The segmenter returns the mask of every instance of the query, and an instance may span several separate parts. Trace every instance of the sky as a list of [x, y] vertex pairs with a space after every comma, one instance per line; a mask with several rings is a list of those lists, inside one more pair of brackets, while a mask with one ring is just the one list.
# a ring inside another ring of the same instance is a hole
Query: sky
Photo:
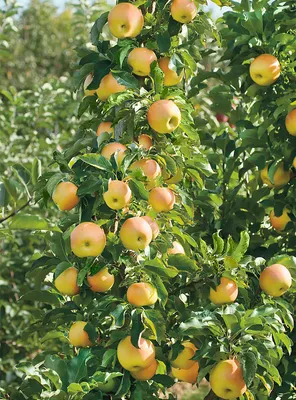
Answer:
[[[220, 7], [212, 3], [211, 4], [208, 8], [212, 10], [213, 12], [213, 17], [216, 18], [225, 10], [223, 9], [227, 9], [227, 7], [223, 7], [221, 11], [221, 9]], [[66, 0], [53, 0], [54, 4], [60, 8], [61, 9], [63, 9]], [[18, 0], [18, 3], [21, 5], [25, 5], [29, 3], [29, 0]], [[114, 1], [111, 0], [107, 1], [107, 2], [112, 4]], [[0, 0], [0, 4], [1, 2], [1, 0]]]

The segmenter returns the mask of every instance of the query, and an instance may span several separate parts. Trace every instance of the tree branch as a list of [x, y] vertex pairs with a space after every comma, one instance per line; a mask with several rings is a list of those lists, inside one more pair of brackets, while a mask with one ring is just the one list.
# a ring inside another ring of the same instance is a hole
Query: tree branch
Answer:
[[0, 218], [0, 223], [2, 223], [10, 218], [14, 216], [19, 212], [29, 205], [29, 204], [31, 200], [31, 198], [29, 198], [29, 199], [24, 205], [17, 209], [12, 212], [12, 213], [5, 217], [1, 219]]

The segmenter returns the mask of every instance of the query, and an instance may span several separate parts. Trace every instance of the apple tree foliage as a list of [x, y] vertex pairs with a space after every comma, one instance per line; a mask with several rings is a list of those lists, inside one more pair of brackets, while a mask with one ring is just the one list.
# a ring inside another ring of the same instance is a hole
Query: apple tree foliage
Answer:
[[[233, 8], [215, 23], [201, 10], [192, 23], [185, 26], [172, 20], [167, 2], [137, 1], [145, 16], [145, 26], [138, 38], [115, 41], [110, 38], [107, 28], [107, 11], [97, 19], [91, 30], [92, 49], [84, 48], [79, 50], [80, 61], [73, 78], [74, 89], [79, 90], [89, 72], [95, 75], [89, 89], [97, 88], [102, 78], [111, 70], [119, 83], [127, 87], [126, 91], [113, 95], [105, 102], [100, 102], [96, 96], [85, 97], [79, 105], [78, 116], [84, 118], [71, 144], [54, 152], [52, 163], [36, 182], [34, 198], [45, 213], [55, 207], [51, 199], [55, 186], [63, 180], [71, 180], [78, 186], [79, 206], [72, 212], [60, 212], [56, 219], [43, 217], [43, 225], [35, 226], [29, 223], [31, 217], [20, 212], [8, 223], [4, 234], [9, 235], [14, 228], [40, 231], [44, 241], [44, 252], [35, 255], [28, 275], [36, 285], [20, 299], [45, 306], [39, 309], [25, 334], [29, 338], [36, 333], [47, 348], [31, 361], [20, 363], [17, 368], [25, 375], [15, 399], [105, 399], [109, 398], [144, 399], [157, 398], [173, 385], [168, 357], [171, 348], [177, 352], [183, 340], [190, 339], [198, 348], [195, 357], [200, 366], [197, 384], [206, 378], [217, 361], [235, 356], [239, 359], [248, 389], [243, 397], [247, 399], [283, 398], [292, 399], [295, 394], [295, 349], [293, 345], [293, 315], [295, 311], [295, 282], [285, 297], [273, 298], [260, 291], [258, 278], [264, 267], [277, 262], [287, 266], [295, 279], [296, 261], [294, 251], [294, 178], [282, 189], [270, 189], [261, 183], [259, 171], [268, 163], [270, 181], [280, 160], [290, 169], [294, 158], [293, 139], [285, 130], [284, 118], [293, 106], [294, 78], [294, 25], [296, 9], [292, 1], [258, 1], [225, 2], [217, 0], [218, 5], [229, 5]], [[119, 341], [130, 334], [135, 345], [141, 335], [153, 341], [159, 366], [156, 375], [146, 383], [135, 380], [119, 364], [115, 353]], [[149, 193], [145, 186], [145, 177], [137, 170], [132, 172], [129, 168], [134, 161], [149, 156], [159, 163], [165, 172], [173, 177], [181, 168], [182, 180], [175, 184], [167, 184], [163, 176], [159, 181], [159, 186], [170, 186], [178, 200], [172, 211], [156, 214], [147, 204]], [[132, 74], [127, 62], [129, 51], [143, 43], [158, 55], [170, 55], [176, 71], [185, 70], [185, 78], [181, 85], [169, 88], [163, 86], [163, 74], [155, 61], [149, 78], [139, 79]], [[133, 215], [148, 215], [155, 217], [160, 227], [160, 234], [142, 254], [126, 251], [119, 238], [119, 230], [125, 220]], [[103, 228], [107, 237], [107, 246], [100, 257], [83, 259], [74, 256], [70, 247], [70, 234], [78, 223], [92, 220]], [[149, 105], [163, 98], [171, 98], [182, 111], [182, 123], [172, 134], [160, 135], [151, 131], [146, 118]], [[249, 63], [262, 52], [277, 55], [282, 67], [282, 74], [278, 81], [267, 89], [253, 83], [249, 75]], [[133, 196], [127, 213], [110, 210], [102, 200], [110, 178], [127, 179]], [[133, 307], [126, 300], [127, 287], [140, 279], [152, 282], [158, 293], [159, 300], [154, 307]], [[103, 120], [112, 121], [115, 127], [115, 138], [129, 148], [121, 166], [113, 155], [109, 161], [100, 155], [103, 146], [113, 140], [108, 133], [96, 137], [97, 126]], [[209, 291], [218, 285], [222, 275], [236, 281], [239, 287], [239, 295], [235, 303], [220, 308], [209, 302]], [[78, 283], [81, 293], [71, 298], [60, 294], [54, 287], [53, 278], [71, 265], [79, 268]], [[87, 285], [86, 276], [93, 269], [106, 267], [115, 275], [116, 284], [107, 294], [94, 294]], [[68, 334], [71, 323], [78, 320], [87, 321], [86, 331], [95, 346], [76, 350], [69, 344]], [[268, 212], [273, 207], [279, 216], [287, 204], [291, 212], [291, 221], [284, 232], [275, 232], [269, 225]], [[153, 147], [148, 153], [137, 145], [137, 136], [144, 131], [153, 137]], [[115, 391], [106, 395], [97, 386], [111, 377], [116, 379], [117, 385]], [[167, 255], [175, 239], [183, 245], [186, 254]], [[230, 122], [220, 123], [213, 116], [218, 113], [227, 115]], [[216, 398], [211, 391], [207, 398]]]

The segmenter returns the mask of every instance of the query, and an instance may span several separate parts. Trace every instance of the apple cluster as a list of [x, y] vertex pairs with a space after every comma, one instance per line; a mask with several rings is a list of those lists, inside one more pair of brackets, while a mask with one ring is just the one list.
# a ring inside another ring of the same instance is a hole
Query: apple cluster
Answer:
[[[156, 218], [146, 215], [135, 215], [124, 220], [119, 229], [119, 239], [126, 250], [137, 255], [145, 250], [161, 231], [157, 220], [158, 214], [170, 212], [178, 199], [172, 184], [182, 181], [182, 171], [178, 170], [174, 177], [166, 177], [160, 165], [153, 159], [149, 157], [149, 151], [153, 146], [153, 137], [144, 132], [138, 132], [137, 145], [145, 151], [145, 157], [132, 163], [129, 168], [130, 171], [140, 170], [146, 179], [145, 188], [149, 191], [147, 210], [152, 210]], [[117, 349], [117, 358], [122, 367], [131, 373], [134, 379], [142, 381], [151, 379], [157, 372], [158, 363], [154, 346], [151, 340], [140, 337], [137, 348], [132, 343], [131, 336], [127, 335], [119, 343]], [[210, 384], [215, 394], [222, 399], [232, 399], [240, 396], [247, 391], [241, 366], [236, 358], [231, 358], [218, 362], [210, 372]], [[106, 232], [94, 221], [79, 223], [71, 233], [70, 241], [72, 253], [78, 258], [97, 257], [104, 251], [107, 241]], [[138, 37], [144, 26], [144, 18], [140, 9], [131, 3], [122, 2], [116, 5], [109, 14], [108, 21], [109, 30], [115, 38], [121, 39]], [[141, 77], [149, 76], [152, 62], [157, 62], [164, 75], [164, 86], [173, 86], [180, 83], [184, 75], [170, 68], [170, 57], [166, 56], [157, 59], [156, 54], [148, 48], [138, 47], [130, 51], [127, 61], [134, 75]], [[146, 115], [147, 122], [155, 135], [170, 134], [178, 128], [182, 119], [181, 111], [173, 100], [165, 98], [154, 101], [148, 108]], [[198, 350], [193, 342], [186, 340], [181, 343], [178, 353], [170, 351], [168, 357], [172, 376], [179, 380], [194, 384], [197, 379], [200, 364], [193, 358]], [[276, 297], [280, 296], [288, 290], [292, 282], [291, 276], [287, 268], [279, 264], [274, 264], [264, 269], [260, 276], [260, 287], [266, 294]], [[109, 179], [107, 190], [103, 194], [103, 199], [107, 207], [116, 211], [126, 212], [133, 200], [133, 196], [128, 177], [121, 179]], [[276, 58], [270, 55], [262, 55], [252, 62], [250, 69], [251, 78], [257, 83], [264, 86], [272, 84], [280, 76], [280, 66]], [[126, 297], [129, 304], [134, 307], [154, 307], [158, 300], [157, 289], [148, 281], [138, 281], [131, 284], [126, 291]], [[108, 160], [114, 157], [119, 167], [123, 162], [128, 150], [126, 145], [114, 140], [114, 126], [112, 121], [102, 121], [95, 131], [98, 137], [107, 132], [110, 136], [110, 142], [101, 149], [101, 156]], [[91, 74], [86, 77], [84, 84], [84, 96], [96, 96], [100, 102], [107, 102], [111, 95], [125, 91], [126, 87], [118, 82], [110, 71], [101, 81], [97, 89], [87, 89], [93, 78]], [[80, 199], [77, 195], [78, 188], [72, 181], [59, 182], [54, 191], [52, 198], [61, 211], [70, 211], [79, 204]], [[219, 306], [235, 302], [239, 292], [238, 284], [233, 280], [223, 276], [215, 289], [211, 287], [209, 298], [214, 305]], [[55, 278], [55, 286], [62, 295], [75, 296], [81, 291], [77, 283], [79, 270], [74, 266], [68, 267]], [[112, 290], [115, 280], [114, 275], [109, 272], [107, 266], [92, 275], [87, 275], [85, 284], [95, 293], [105, 293]], [[173, 19], [182, 24], [189, 24], [197, 16], [197, 8], [193, 0], [173, 0], [170, 11]], [[69, 340], [72, 345], [78, 347], [93, 346], [86, 329], [87, 321], [75, 321], [69, 331]], [[279, 164], [271, 183], [267, 166], [261, 172], [262, 181], [272, 188], [279, 188], [289, 182], [292, 173], [285, 170], [283, 164]], [[270, 216], [273, 226], [280, 231], [290, 219], [286, 208], [281, 217], [275, 217], [273, 211]], [[296, 135], [296, 115], [292, 112], [287, 116], [286, 125], [290, 134]], [[174, 241], [173, 247], [168, 250], [169, 254], [186, 254], [182, 244]], [[158, 182], [165, 182], [161, 187]]]

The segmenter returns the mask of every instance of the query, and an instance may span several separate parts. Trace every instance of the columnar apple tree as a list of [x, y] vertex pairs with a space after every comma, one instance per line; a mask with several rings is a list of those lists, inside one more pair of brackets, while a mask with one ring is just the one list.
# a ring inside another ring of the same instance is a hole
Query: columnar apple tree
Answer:
[[[200, 60], [211, 52], [206, 48], [221, 40], [211, 22], [192, 0], [173, 0], [172, 2], [160, 1], [120, 2], [108, 13], [104, 13], [95, 23], [91, 31], [92, 49], [84, 48], [75, 78], [76, 88], [84, 86], [84, 96], [77, 113], [90, 116], [77, 133], [77, 141], [62, 153], [55, 152], [54, 161], [58, 169], [47, 172], [39, 180], [36, 192], [42, 206], [57, 207], [61, 210], [59, 223], [46, 237], [48, 246], [43, 256], [34, 261], [31, 273], [54, 273], [46, 280], [47, 290], [29, 293], [26, 297], [55, 305], [30, 330], [37, 330], [51, 345], [46, 352], [37, 357], [21, 390], [27, 394], [37, 393], [44, 398], [67, 399], [101, 399], [105, 398], [146, 399], [159, 398], [176, 380], [199, 384], [205, 377], [210, 382], [210, 398], [231, 399], [242, 396], [249, 398], [269, 396], [275, 382], [281, 384], [281, 378], [276, 367], [285, 350], [290, 351], [291, 345], [287, 332], [294, 325], [288, 303], [278, 298], [290, 288], [292, 281], [290, 271], [284, 265], [247, 254], [250, 236], [245, 229], [235, 233], [235, 240], [223, 232], [200, 229], [200, 220], [208, 220], [217, 227], [226, 220], [225, 215], [204, 212], [209, 200], [220, 203], [217, 189], [221, 138], [217, 135], [217, 165], [211, 155], [214, 148], [206, 139], [200, 145], [198, 120], [194, 120], [194, 102], [189, 101], [201, 89], [196, 60]], [[38, 382], [37, 389], [29, 390], [34, 378]], [[226, 143], [223, 155], [233, 149]], [[225, 182], [222, 192], [225, 196], [228, 188]]]

